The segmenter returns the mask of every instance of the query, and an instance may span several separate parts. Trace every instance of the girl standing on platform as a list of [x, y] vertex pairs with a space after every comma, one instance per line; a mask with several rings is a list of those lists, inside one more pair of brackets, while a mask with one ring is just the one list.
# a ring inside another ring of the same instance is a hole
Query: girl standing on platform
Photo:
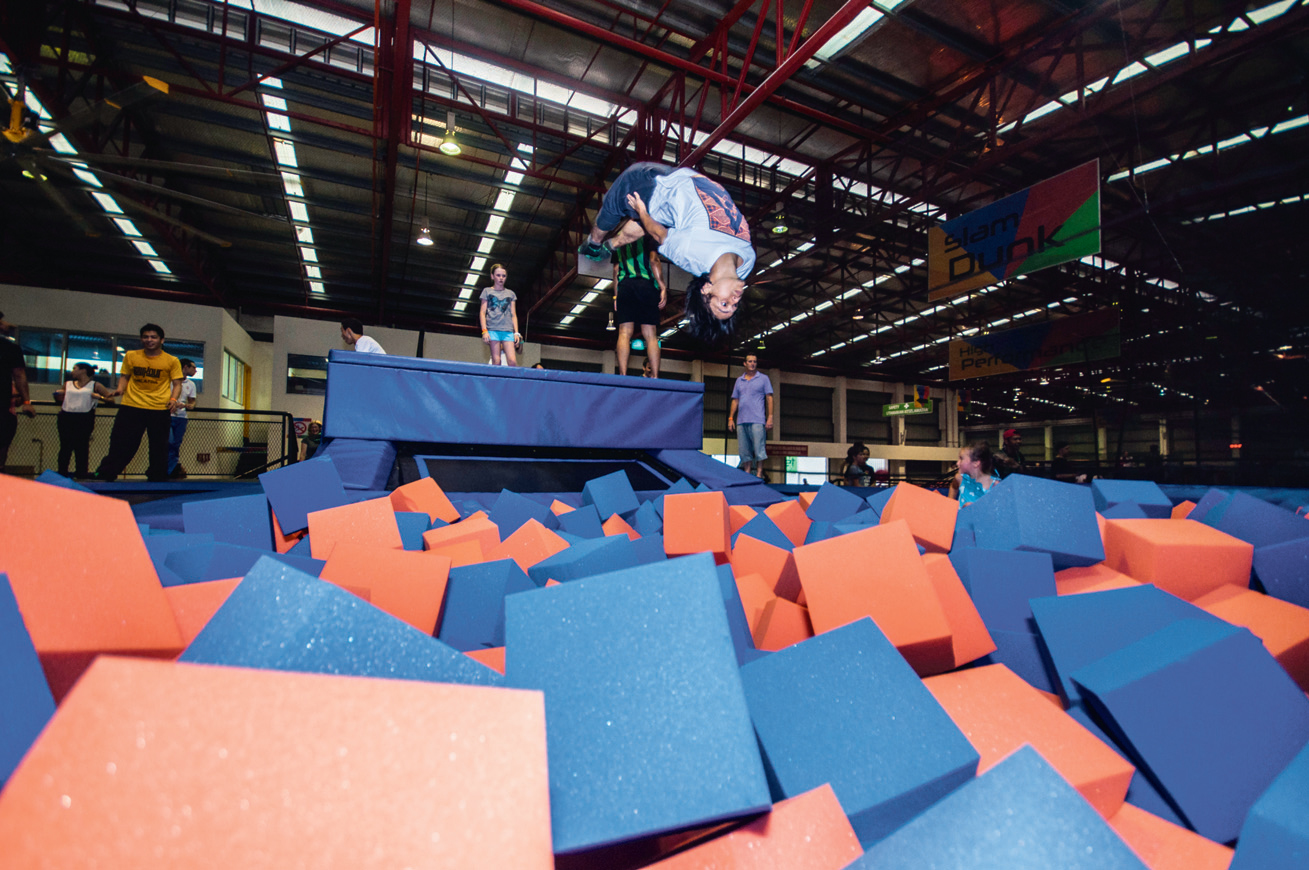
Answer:
[[65, 382], [63, 389], [55, 391], [54, 400], [62, 404], [56, 420], [60, 443], [57, 465], [59, 474], [67, 477], [71, 458], [76, 458], [76, 477], [83, 478], [89, 477], [89, 444], [94, 426], [97, 397], [111, 399], [114, 393], [92, 379], [97, 368], [87, 363], [75, 363], [72, 368], [72, 379]]
[[992, 475], [994, 467], [994, 457], [988, 442], [979, 441], [960, 449], [957, 473], [950, 485], [949, 496], [959, 501], [961, 507], [982, 497], [996, 482]]
[[505, 267], [496, 263], [491, 270], [493, 286], [485, 288], [481, 294], [480, 318], [483, 342], [491, 346], [491, 364], [499, 366], [502, 349], [510, 366], [517, 366], [516, 348], [521, 342], [516, 311], [516, 294], [504, 286], [507, 275]]

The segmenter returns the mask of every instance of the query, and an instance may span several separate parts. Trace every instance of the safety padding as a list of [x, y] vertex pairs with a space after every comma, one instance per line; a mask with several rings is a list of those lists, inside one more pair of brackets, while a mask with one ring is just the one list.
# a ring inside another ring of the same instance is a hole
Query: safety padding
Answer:
[[332, 458], [325, 455], [305, 462], [299, 462], [259, 475], [259, 481], [272, 509], [277, 516], [278, 525], [284, 534], [307, 530], [307, 516], [309, 512], [348, 504], [351, 500], [346, 493], [343, 481]]
[[861, 619], [745, 665], [740, 671], [754, 724], [776, 798], [793, 797], [830, 782], [861, 843], [868, 847], [974, 776], [979, 755], [881, 631], [870, 619]]
[[[1129, 803], [1124, 803], [1117, 813], [1108, 819], [1110, 826], [1152, 870], [1228, 870], [1233, 857], [1232, 848], [1209, 840], [1181, 826]], [[1271, 865], [1260, 865], [1267, 869]]]
[[431, 866], [435, 854], [445, 868], [552, 868], [544, 711], [539, 692], [210, 667], [107, 657], [96, 662], [63, 704], [0, 799], [0, 853], [9, 867], [310, 867]]
[[980, 754], [979, 775], [1025, 744], [1030, 744], [1107, 819], [1120, 809], [1135, 769], [1104, 743], [1003, 664], [961, 670], [927, 678], [923, 682]]
[[870, 617], [921, 676], [951, 669], [954, 658], [950, 627], [906, 522], [896, 521], [796, 548], [793, 554], [815, 633], [821, 634], [865, 616]]
[[444, 644], [331, 583], [322, 581], [266, 558], [255, 565], [181, 656], [180, 661], [299, 672], [344, 674], [439, 682], [500, 685], [500, 677]]
[[505, 596], [537, 587], [513, 560], [508, 558], [450, 569], [445, 598], [445, 604], [437, 637], [454, 649], [466, 652], [477, 649], [503, 645]]
[[769, 813], [720, 837], [650, 865], [647, 870], [703, 870], [707, 868], [733, 868], [737, 870], [764, 870], [768, 868], [804, 868], [808, 870], [841, 870], [862, 854], [862, 849], [831, 787], [825, 784], [810, 791], [776, 803]]
[[715, 565], [710, 555], [701, 554], [510, 596], [506, 602], [506, 684], [541, 690], [546, 697], [551, 809], [555, 852], [569, 853], [654, 834], [740, 817], [766, 809], [772, 805], [731, 642]]
[[955, 501], [937, 492], [907, 483], [902, 483], [895, 486], [880, 515], [880, 522], [888, 523], [901, 518], [907, 522], [916, 543], [923, 547], [929, 552], [946, 553], [951, 547], [960, 506]]
[[1146, 769], [1197, 833], [1220, 843], [1235, 839], [1248, 810], [1309, 739], [1309, 701], [1250, 631], [1213, 620], [1181, 620], [1071, 673], [1085, 702], [1126, 749], [1137, 766]]
[[1309, 692], [1309, 609], [1239, 586], [1224, 586], [1196, 600], [1195, 605], [1230, 623], [1247, 628], [1261, 641], [1303, 691]]
[[7, 576], [0, 572], [0, 675], [0, 708], [5, 711], [0, 719], [0, 789], [4, 786], [11, 773], [54, 712], [55, 704], [30, 635], [24, 623]]
[[[698, 383], [551, 370], [496, 366], [332, 350], [329, 357], [323, 432], [331, 437], [397, 442], [500, 444], [624, 449], [701, 448], [703, 385]], [[504, 426], [505, 408], [514, 408], [514, 425]]]
[[1185, 600], [1193, 600], [1226, 584], [1249, 585], [1253, 553], [1252, 545], [1235, 537], [1189, 519], [1124, 519], [1106, 521], [1104, 536], [1107, 565], [1143, 583], [1150, 583]]
[[1132, 504], [1138, 506], [1145, 517], [1154, 518], [1170, 518], [1172, 514], [1172, 503], [1155, 481], [1097, 479], [1092, 481], [1091, 488], [1096, 510], [1103, 513], [1121, 504]]
[[1309, 746], [1305, 747], [1278, 775], [1251, 808], [1242, 827], [1231, 870], [1296, 870], [1303, 867], [1309, 852], [1309, 814], [1306, 810], [1305, 799], [1309, 792]]
[[392, 441], [363, 438], [333, 437], [314, 455], [316, 460], [320, 455], [333, 461], [346, 489], [376, 491], [384, 490], [395, 462], [396, 450]]
[[[1105, 558], [1091, 493], [1088, 488], [1079, 485], [1015, 474], [1005, 478], [980, 499], [966, 508], [977, 547], [1000, 550], [1014, 550], [1049, 553], [1056, 570], [1095, 564]], [[960, 523], [965, 523], [961, 512]]]
[[998, 765], [940, 801], [849, 865], [848, 870], [881, 870], [885, 868], [1001, 868], [1013, 870], [1150, 870], [1082, 797], [1030, 746], [1018, 750]]
[[[117, 653], [172, 658], [184, 647], [175, 620], [127, 502], [0, 474], [0, 571], [5, 572], [54, 698], [58, 702], [97, 655]], [[70, 538], [70, 523], [94, 533]]]

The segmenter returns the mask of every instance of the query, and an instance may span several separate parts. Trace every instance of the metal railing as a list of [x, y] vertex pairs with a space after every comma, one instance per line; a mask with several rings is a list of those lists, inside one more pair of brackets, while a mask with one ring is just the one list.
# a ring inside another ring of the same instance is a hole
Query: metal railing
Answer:
[[[286, 412], [207, 408], [197, 408], [188, 412], [188, 426], [181, 444], [177, 477], [207, 480], [249, 478], [260, 472], [296, 461], [298, 454], [292, 416]], [[17, 432], [9, 451], [5, 472], [21, 476], [35, 476], [46, 470], [57, 470], [60, 441], [56, 422], [59, 406], [52, 402], [34, 402], [35, 419], [19, 415]], [[89, 471], [93, 474], [106, 454], [117, 409], [115, 405], [101, 405], [96, 411], [89, 452]], [[119, 478], [126, 480], [144, 479], [148, 463], [148, 438], [143, 436], [139, 450]], [[76, 471], [75, 459], [70, 461], [69, 473]]]

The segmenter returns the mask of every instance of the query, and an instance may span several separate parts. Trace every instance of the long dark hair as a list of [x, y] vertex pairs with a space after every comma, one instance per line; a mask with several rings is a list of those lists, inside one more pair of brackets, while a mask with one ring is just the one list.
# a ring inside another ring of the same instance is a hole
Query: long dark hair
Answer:
[[966, 448], [974, 460], [978, 461], [980, 469], [984, 474], [991, 475], [994, 469], [994, 455], [988, 441], [982, 440], [973, 442]]
[[687, 287], [685, 303], [686, 329], [697, 341], [707, 345], [716, 344], [731, 335], [737, 323], [737, 312], [725, 320], [720, 320], [714, 316], [705, 300], [703, 289], [707, 281], [707, 276], [693, 277]]

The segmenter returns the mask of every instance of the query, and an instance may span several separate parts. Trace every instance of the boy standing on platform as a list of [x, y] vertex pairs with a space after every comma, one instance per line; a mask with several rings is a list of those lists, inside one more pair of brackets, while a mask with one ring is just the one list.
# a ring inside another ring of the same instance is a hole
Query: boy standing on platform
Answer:
[[766, 430], [771, 429], [773, 422], [773, 389], [767, 375], [759, 373], [757, 355], [751, 354], [744, 359], [745, 372], [737, 379], [734, 387], [728, 418], [729, 430], [737, 431], [741, 469], [748, 473], [754, 473], [762, 479], [764, 475], [763, 465], [767, 457], [765, 444]]
[[350, 318], [341, 321], [341, 337], [355, 352], [382, 354], [386, 353], [380, 344], [374, 339], [364, 334], [364, 326], [359, 319]]
[[619, 374], [626, 374], [630, 352], [630, 345], [635, 326], [639, 324], [646, 347], [647, 361], [650, 371], [647, 377], [658, 377], [660, 358], [657, 330], [660, 312], [667, 303], [667, 289], [659, 256], [647, 247], [646, 239], [642, 237], [614, 251], [615, 310], [618, 323], [618, 334], [616, 350]]
[[141, 350], [128, 351], [123, 358], [118, 386], [113, 395], [123, 397], [111, 431], [108, 453], [100, 464], [97, 475], [100, 480], [114, 481], [136, 454], [143, 434], [149, 438], [149, 461], [147, 477], [153, 483], [167, 480], [170, 427], [170, 413], [178, 406], [183, 377], [180, 360], [163, 351], [164, 330], [157, 325], [148, 323], [140, 328]]
[[183, 376], [183, 381], [176, 408], [172, 412], [170, 423], [170, 432], [168, 462], [168, 476], [186, 477], [185, 469], [178, 470], [181, 444], [186, 432], [188, 421], [187, 412], [194, 409], [197, 402], [197, 392], [195, 383], [191, 378], [197, 373], [197, 367], [191, 359], [180, 359]]

